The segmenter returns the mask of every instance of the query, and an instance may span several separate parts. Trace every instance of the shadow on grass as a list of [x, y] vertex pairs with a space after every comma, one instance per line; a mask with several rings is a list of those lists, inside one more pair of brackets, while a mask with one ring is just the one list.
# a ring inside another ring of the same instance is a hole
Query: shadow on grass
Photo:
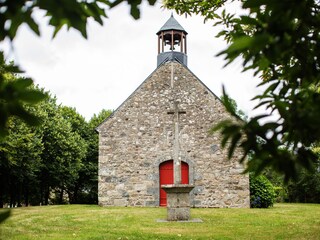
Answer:
[[11, 211], [9, 210], [7, 210], [1, 213], [0, 214], [0, 224], [5, 221], [5, 220], [9, 218]]

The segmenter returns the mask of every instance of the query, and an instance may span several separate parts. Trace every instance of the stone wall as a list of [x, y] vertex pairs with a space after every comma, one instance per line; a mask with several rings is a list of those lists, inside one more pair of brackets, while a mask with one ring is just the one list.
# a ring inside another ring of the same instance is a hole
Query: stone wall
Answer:
[[225, 151], [220, 148], [220, 135], [211, 135], [207, 132], [215, 123], [229, 117], [220, 101], [210, 90], [206, 88], [196, 76], [184, 66], [176, 62], [167, 62], [155, 70], [127, 100], [103, 123], [98, 127], [99, 135], [99, 204], [103, 206], [159, 206], [159, 164], [165, 161], [173, 159], [174, 116], [167, 113], [172, 108], [174, 101], [178, 101], [180, 109], [186, 110], [186, 114], [180, 114], [179, 126], [180, 158], [189, 164], [189, 183], [196, 185], [191, 194], [191, 205], [195, 207], [249, 207], [249, 179], [247, 175], [242, 175], [243, 167], [238, 163], [237, 159], [227, 160]]

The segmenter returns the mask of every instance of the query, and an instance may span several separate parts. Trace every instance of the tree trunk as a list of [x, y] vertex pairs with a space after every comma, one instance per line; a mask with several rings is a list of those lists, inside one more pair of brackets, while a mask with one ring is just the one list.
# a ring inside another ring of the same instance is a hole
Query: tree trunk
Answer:
[[45, 199], [44, 198], [45, 202], [44, 200], [45, 205], [49, 205], [49, 198], [50, 190], [49, 186], [46, 186], [44, 197]]
[[29, 206], [29, 185], [28, 180], [25, 180], [24, 185], [24, 202], [26, 207]]
[[73, 197], [73, 201], [74, 203], [78, 203], [78, 191], [79, 193], [78, 189], [79, 190], [78, 186], [76, 186], [74, 192]]
[[75, 186], [73, 190], [73, 194], [70, 190], [68, 193], [69, 195], [69, 199], [70, 203], [75, 204], [80, 203], [78, 202], [78, 198], [79, 188], [80, 190], [79, 184], [75, 184]]
[[63, 196], [64, 190], [62, 186], [61, 189], [59, 196], [59, 201], [58, 199], [59, 204], [62, 204], [63, 202]]
[[41, 179], [40, 184], [40, 202], [39, 200], [40, 206], [43, 205], [44, 205], [45, 200], [44, 202], [45, 196], [45, 187], [43, 182]]
[[[4, 203], [3, 203], [3, 194], [0, 188], [0, 208], [3, 208]], [[1, 187], [0, 187], [1, 188]]]
[[18, 183], [17, 184], [17, 192], [16, 190], [17, 194], [16, 193], [17, 198], [16, 196], [17, 207], [22, 207], [21, 200], [21, 190], [22, 192], [21, 187], [22, 189], [21, 184], [20, 182]]
[[16, 197], [15, 186], [14, 185], [11, 185], [10, 192], [10, 208], [16, 207], [15, 206], [16, 201]]
[[4, 194], [3, 178], [0, 174], [0, 208], [3, 208], [4, 202], [3, 203], [4, 199], [2, 198], [4, 198], [3, 194]]

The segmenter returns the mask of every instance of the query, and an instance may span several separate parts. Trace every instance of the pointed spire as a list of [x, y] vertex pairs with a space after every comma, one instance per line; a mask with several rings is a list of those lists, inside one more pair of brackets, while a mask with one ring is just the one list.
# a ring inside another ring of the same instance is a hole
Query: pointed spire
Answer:
[[157, 33], [158, 34], [163, 31], [172, 30], [176, 30], [184, 32], [186, 35], [187, 33], [184, 28], [180, 25], [176, 19], [174, 17], [172, 12], [171, 15], [171, 16], [167, 21], [161, 28]]

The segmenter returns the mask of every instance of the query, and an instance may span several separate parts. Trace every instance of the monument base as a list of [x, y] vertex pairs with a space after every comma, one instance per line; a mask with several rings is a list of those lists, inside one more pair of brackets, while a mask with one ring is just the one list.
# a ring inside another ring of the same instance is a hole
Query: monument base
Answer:
[[190, 220], [190, 193], [194, 187], [195, 186], [184, 184], [174, 184], [170, 185], [163, 185], [161, 186], [167, 194], [167, 220], [170, 221], [186, 221]]

